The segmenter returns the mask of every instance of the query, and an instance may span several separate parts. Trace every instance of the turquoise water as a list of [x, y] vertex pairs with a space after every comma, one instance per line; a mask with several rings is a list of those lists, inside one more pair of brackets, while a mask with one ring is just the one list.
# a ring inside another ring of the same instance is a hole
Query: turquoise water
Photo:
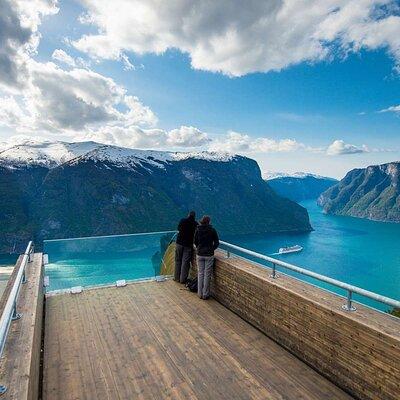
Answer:
[[[237, 236], [227, 237], [225, 241], [265, 254], [277, 252], [280, 247], [299, 244], [304, 247], [303, 252], [277, 256], [274, 257], [319, 273], [395, 299], [400, 301], [400, 224], [378, 222], [348, 217], [325, 215], [313, 200], [300, 203], [308, 209], [314, 232], [299, 234], [259, 235]], [[388, 306], [378, 304], [367, 299], [355, 296], [357, 300], [385, 311]], [[341, 294], [345, 292], [295, 274], [289, 273], [298, 277]]]
[[[301, 204], [309, 210], [312, 225], [315, 230], [309, 233], [297, 234], [270, 234], [222, 237], [226, 241], [266, 255], [277, 252], [280, 247], [298, 244], [305, 248], [301, 253], [283, 255], [274, 257], [319, 273], [398, 300], [400, 299], [400, 224], [382, 223], [348, 217], [324, 215], [314, 201], [308, 201]], [[172, 237], [172, 233], [130, 235], [100, 238], [53, 241], [44, 242], [45, 252], [49, 254], [50, 264], [46, 266], [46, 273], [50, 278], [50, 290], [64, 289], [79, 285], [87, 286], [113, 283], [119, 279], [131, 280], [152, 277], [159, 274], [161, 257], [169, 241]], [[343, 291], [300, 275], [282, 270], [309, 282], [344, 295]], [[386, 311], [387, 306], [376, 303], [367, 299], [355, 296], [357, 300]]]
[[44, 241], [44, 251], [49, 255], [49, 262], [46, 266], [46, 275], [49, 276], [50, 284], [48, 290], [57, 290], [70, 288], [74, 286], [93, 286], [109, 284], [121, 279], [130, 280], [149, 278], [159, 275], [162, 256], [174, 233], [157, 233], [155, 234], [140, 234], [105, 237]]
[[0, 267], [4, 266], [8, 266], [15, 265], [16, 261], [17, 261], [18, 255], [10, 254], [0, 254]]

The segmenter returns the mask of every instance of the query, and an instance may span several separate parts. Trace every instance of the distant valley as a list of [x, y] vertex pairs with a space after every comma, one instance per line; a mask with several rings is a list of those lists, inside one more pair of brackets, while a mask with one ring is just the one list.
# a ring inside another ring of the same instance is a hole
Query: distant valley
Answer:
[[279, 195], [297, 202], [312, 199], [316, 199], [326, 190], [337, 183], [338, 181], [332, 178], [305, 173], [296, 173], [292, 175], [286, 174], [278, 174], [266, 175], [265, 178], [270, 187]]
[[364, 169], [355, 169], [351, 171], [339, 182], [320, 195], [318, 202], [326, 213], [341, 215], [345, 215], [379, 221], [394, 222], [400, 222], [400, 162], [393, 162], [385, 164], [370, 166]]
[[306, 209], [285, 198], [278, 196], [262, 178], [258, 164], [249, 158], [216, 153], [179, 153], [136, 150], [98, 144], [93, 142], [75, 143], [29, 141], [21, 145], [9, 147], [0, 152], [0, 252], [20, 251], [29, 239], [34, 238], [39, 244], [43, 239], [141, 232], [175, 229], [178, 220], [191, 209], [195, 209], [199, 215], [206, 213], [210, 214], [217, 229], [224, 233], [246, 234], [251, 233], [294, 231], [309, 231], [311, 227]]

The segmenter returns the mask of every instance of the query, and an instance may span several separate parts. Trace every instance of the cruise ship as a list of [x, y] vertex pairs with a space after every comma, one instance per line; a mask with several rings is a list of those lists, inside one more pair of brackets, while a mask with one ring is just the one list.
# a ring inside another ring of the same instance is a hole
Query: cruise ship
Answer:
[[282, 254], [293, 253], [299, 252], [303, 250], [303, 247], [299, 245], [295, 245], [293, 246], [283, 247], [279, 249], [278, 254]]

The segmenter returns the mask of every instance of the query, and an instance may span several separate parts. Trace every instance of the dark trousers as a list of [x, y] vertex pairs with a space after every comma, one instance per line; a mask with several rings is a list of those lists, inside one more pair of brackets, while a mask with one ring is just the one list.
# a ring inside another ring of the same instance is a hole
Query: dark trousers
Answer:
[[187, 281], [188, 276], [190, 267], [190, 263], [192, 256], [192, 248], [183, 246], [179, 244], [176, 244], [175, 257], [175, 265], [174, 280], [183, 283]]

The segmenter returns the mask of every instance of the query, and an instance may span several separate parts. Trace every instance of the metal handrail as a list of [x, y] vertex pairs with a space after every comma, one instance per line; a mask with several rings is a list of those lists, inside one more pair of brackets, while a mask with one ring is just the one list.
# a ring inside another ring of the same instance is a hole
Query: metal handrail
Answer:
[[[272, 263], [272, 271], [271, 278], [275, 279], [279, 276], [276, 273], [276, 266], [279, 266], [329, 284], [338, 287], [347, 291], [347, 303], [341, 307], [347, 311], [355, 311], [356, 309], [352, 303], [352, 298], [353, 292], [362, 296], [390, 306], [396, 308], [400, 308], [400, 301], [384, 296], [375, 293], [346, 283], [308, 270], [259, 253], [234, 245], [224, 241], [220, 241], [221, 244], [229, 248], [251, 256]], [[229, 249], [227, 253], [228, 258], [230, 256]]]
[[[6, 303], [1, 316], [0, 321], [0, 357], [2, 356], [4, 349], [7, 337], [10, 327], [12, 321], [21, 318], [21, 314], [17, 313], [17, 303], [20, 290], [22, 284], [26, 282], [26, 269], [28, 262], [31, 262], [31, 255], [33, 251], [34, 247], [33, 243], [34, 242], [30, 241], [23, 256], [18, 272], [10, 292]], [[0, 385], [0, 394], [4, 393], [6, 389], [5, 387]]]
[[51, 242], [67, 241], [80, 240], [94, 239], [113, 238], [119, 237], [138, 236], [151, 235], [172, 233], [176, 232], [175, 230], [171, 230], [169, 231], [161, 231], [137, 233], [109, 235], [92, 236], [80, 237], [67, 238], [53, 239], [49, 239], [43, 240], [44, 243]]

